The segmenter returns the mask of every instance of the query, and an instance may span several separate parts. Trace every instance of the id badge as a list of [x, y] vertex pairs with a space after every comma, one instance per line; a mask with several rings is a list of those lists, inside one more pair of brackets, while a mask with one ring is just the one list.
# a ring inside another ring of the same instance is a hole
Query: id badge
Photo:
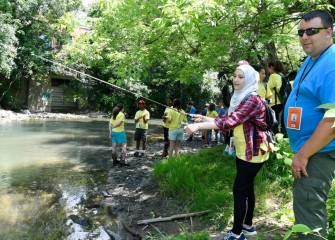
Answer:
[[302, 112], [302, 108], [298, 107], [289, 107], [288, 112], [287, 124], [287, 128], [296, 130], [300, 130], [301, 124]]

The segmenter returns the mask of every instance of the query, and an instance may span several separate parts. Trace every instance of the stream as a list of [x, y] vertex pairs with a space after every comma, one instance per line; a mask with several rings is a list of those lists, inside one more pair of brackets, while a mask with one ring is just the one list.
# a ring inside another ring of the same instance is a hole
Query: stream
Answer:
[[[108, 216], [105, 209], [99, 205], [103, 197], [109, 170], [111, 166], [110, 157], [110, 141], [108, 137], [108, 119], [52, 120], [48, 119], [17, 121], [0, 121], [0, 239], [66, 239], [70, 240], [85, 239], [110, 239], [104, 228], [116, 225], [115, 220]], [[128, 146], [132, 144], [134, 125], [132, 120], [126, 120], [126, 129], [133, 130], [128, 132]]]

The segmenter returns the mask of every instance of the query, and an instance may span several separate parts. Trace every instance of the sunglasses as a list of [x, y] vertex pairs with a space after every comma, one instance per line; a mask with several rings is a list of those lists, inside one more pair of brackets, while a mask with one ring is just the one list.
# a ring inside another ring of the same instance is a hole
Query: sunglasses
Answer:
[[299, 29], [298, 32], [299, 37], [302, 37], [304, 34], [305, 32], [307, 36], [311, 36], [317, 34], [323, 29], [327, 29], [329, 27], [323, 27], [321, 28], [313, 28], [303, 29]]

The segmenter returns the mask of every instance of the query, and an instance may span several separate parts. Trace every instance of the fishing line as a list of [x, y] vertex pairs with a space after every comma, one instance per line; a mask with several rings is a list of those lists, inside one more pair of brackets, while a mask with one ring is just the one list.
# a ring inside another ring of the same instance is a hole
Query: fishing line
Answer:
[[[105, 81], [98, 78], [94, 77], [90, 75], [77, 70], [69, 67], [57, 62], [51, 60], [35, 54], [33, 53], [31, 53], [31, 55], [44, 61], [49, 62], [53, 64], [57, 65], [65, 69], [67, 69], [76, 73], [87, 77], [97, 81], [108, 85], [119, 90], [132, 94], [136, 97], [140, 97], [148, 101], [150, 101], [158, 105], [162, 106], [166, 108], [170, 106], [168, 106], [154, 100], [138, 95], [138, 94], [126, 89], [120, 87], [116, 85]], [[170, 108], [172, 109], [181, 113], [181, 112], [174, 108]], [[185, 113], [185, 115], [188, 115], [188, 113]]]

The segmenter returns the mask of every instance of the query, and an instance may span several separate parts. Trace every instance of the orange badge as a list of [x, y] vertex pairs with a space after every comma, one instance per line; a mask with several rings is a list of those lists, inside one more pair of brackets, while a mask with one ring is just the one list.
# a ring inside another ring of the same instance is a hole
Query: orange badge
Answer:
[[287, 128], [291, 129], [300, 130], [301, 122], [302, 112], [302, 108], [294, 107], [289, 107], [288, 112], [287, 124]]

